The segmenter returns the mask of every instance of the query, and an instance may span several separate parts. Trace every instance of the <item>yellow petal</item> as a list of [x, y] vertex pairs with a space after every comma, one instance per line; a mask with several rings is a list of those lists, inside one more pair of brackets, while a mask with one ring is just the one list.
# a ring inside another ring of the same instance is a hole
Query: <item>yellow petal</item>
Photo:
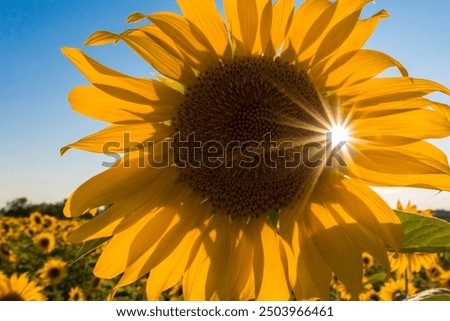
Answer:
[[160, 46], [143, 32], [139, 30], [134, 30], [134, 31], [123, 33], [120, 38], [158, 71], [167, 77], [180, 82], [188, 86], [193, 84], [196, 80], [195, 74], [194, 73], [190, 66], [185, 63], [182, 58], [173, 55]]
[[370, 0], [342, 0], [335, 2], [334, 10], [328, 9], [333, 12], [332, 17], [325, 15], [319, 18], [317, 22], [325, 28], [321, 29], [321, 33], [317, 33], [319, 36], [309, 33], [305, 40], [307, 46], [303, 45], [301, 46], [297, 60], [301, 64], [303, 68], [310, 68], [324, 59], [332, 55], [347, 39], [352, 33], [357, 23], [362, 9]]
[[425, 109], [434, 106], [434, 103], [423, 97], [414, 98], [401, 100], [396, 100], [392, 101], [361, 105], [360, 104], [354, 105], [347, 105], [345, 109], [350, 113], [351, 113], [353, 118], [359, 119], [391, 115], [396, 113], [418, 109]]
[[278, 53], [279, 50], [288, 32], [293, 19], [294, 14], [295, 0], [278, 0], [273, 7], [272, 19], [271, 34], [271, 43], [274, 53]]
[[185, 300], [192, 301], [203, 301], [211, 299], [212, 293], [206, 294], [206, 286], [210, 262], [207, 255], [204, 247], [200, 246], [195, 254], [194, 259], [192, 263], [188, 269], [183, 277], [183, 292]]
[[131, 225], [129, 229], [115, 235], [109, 240], [98, 260], [94, 269], [94, 274], [100, 278], [112, 278], [124, 272], [127, 267], [127, 258], [129, 251], [129, 246], [133, 240], [136, 233], [142, 229], [142, 223], [146, 223], [152, 216], [142, 215], [136, 222], [136, 224]]
[[303, 223], [299, 227], [298, 223], [294, 223], [294, 242], [298, 243], [299, 249], [293, 253], [297, 260], [297, 265], [289, 266], [291, 283], [293, 284], [293, 290], [297, 300], [306, 300], [314, 297], [318, 297], [324, 300], [329, 299], [329, 290], [332, 274], [331, 270], [322, 258], [318, 249], [312, 240], [308, 230], [306, 228]]
[[335, 9], [336, 5], [326, 0], [320, 0], [316, 1], [304, 1], [295, 12], [290, 29], [286, 37], [281, 56], [284, 61], [291, 62], [297, 61], [301, 48], [304, 50], [317, 40], [318, 36], [322, 34], [330, 21]]
[[389, 262], [386, 249], [385, 244], [381, 238], [373, 232], [369, 230], [361, 225], [347, 213], [345, 209], [337, 203], [332, 203], [328, 208], [333, 217], [349, 238], [353, 240], [359, 247], [362, 251], [371, 254], [389, 272]]
[[[230, 242], [230, 246], [228, 248], [228, 263], [221, 278], [221, 282], [218, 288], [218, 298], [221, 300], [231, 300], [234, 298], [239, 298], [239, 300], [249, 300], [255, 298], [253, 281], [254, 277], [252, 272], [253, 246], [248, 233], [243, 231], [245, 223], [236, 221], [229, 226], [225, 225], [220, 231], [229, 237], [227, 238], [237, 240], [234, 242]], [[229, 230], [225, 230], [229, 227], [231, 227]], [[247, 283], [248, 287], [245, 286]]]
[[135, 124], [128, 124], [124, 125], [118, 124], [114, 124], [98, 132], [85, 137], [78, 141], [65, 146], [60, 151], [62, 156], [69, 149], [74, 148], [97, 153], [110, 154], [117, 154], [129, 151], [131, 149], [148, 149], [153, 143], [157, 143], [164, 139], [164, 138], [172, 136], [172, 131], [170, 127], [162, 124], [139, 123]]
[[372, 186], [384, 186], [388, 187], [392, 186], [399, 187], [397, 186], [409, 187], [424, 188], [429, 189], [450, 191], [450, 176], [446, 174], [431, 174], [427, 173], [405, 174], [379, 173], [381, 172], [374, 171], [369, 168], [357, 165], [358, 164], [351, 164], [350, 166], [351, 175]]
[[116, 44], [120, 39], [120, 37], [116, 34], [106, 31], [96, 31], [86, 40], [84, 44], [85, 46], [98, 45], [102, 45], [110, 43], [112, 43]]
[[[150, 39], [159, 46], [170, 55], [179, 59], [183, 59], [186, 65], [196, 70], [197, 65], [196, 64], [191, 57], [187, 55], [179, 49], [178, 45], [166, 34], [154, 24], [149, 25], [144, 25], [136, 29], [128, 30], [124, 31], [121, 35], [126, 35], [135, 32], [139, 32], [143, 34]], [[170, 79], [174, 82], [176, 80]], [[168, 78], [163, 77], [167, 80]]]
[[193, 250], [193, 246], [196, 242], [198, 235], [194, 231], [186, 236], [183, 240], [169, 256], [150, 272], [147, 283], [146, 292], [148, 300], [157, 300], [162, 292], [176, 285], [182, 278], [188, 264], [189, 258], [188, 253]]
[[227, 20], [229, 31], [240, 56], [249, 56], [256, 52], [256, 45], [258, 30], [258, 9], [256, 0], [238, 1], [240, 0], [224, 0], [224, 10]]
[[335, 193], [337, 201], [349, 215], [365, 228], [377, 235], [387, 244], [391, 245], [394, 249], [399, 250], [403, 243], [403, 233], [399, 218], [395, 214], [391, 208], [374, 192], [365, 185], [353, 179], [344, 179], [340, 182], [343, 188], [335, 187]]
[[195, 67], [197, 68], [202, 65], [204, 69], [197, 69], [201, 71], [205, 70], [212, 66], [214, 66], [220, 61], [214, 49], [208, 40], [198, 27], [183, 17], [179, 15], [169, 12], [151, 14], [149, 17], [154, 24], [164, 33], [172, 39], [178, 46], [185, 53], [196, 63]]
[[362, 138], [366, 136], [384, 135], [391, 136], [400, 136], [417, 139], [438, 138], [446, 137], [450, 135], [450, 122], [440, 112], [424, 109], [419, 109], [406, 112], [383, 116], [370, 118], [368, 117], [352, 121], [352, 136]]
[[158, 103], [151, 104], [153, 106], [126, 101], [110, 95], [93, 86], [80, 86], [73, 89], [70, 93], [68, 99], [73, 109], [78, 112], [92, 118], [112, 123], [131, 123], [140, 121], [143, 122], [158, 122], [173, 119], [175, 112], [173, 106], [162, 106]]
[[391, 57], [381, 52], [370, 50], [359, 50], [346, 53], [335, 61], [325, 72], [321, 71], [318, 75], [318, 70], [313, 67], [311, 71], [311, 77], [315, 79], [320, 79], [318, 85], [320, 88], [327, 87], [339, 87], [349, 86], [372, 78], [388, 68], [393, 67], [397, 67], [403, 76], [408, 76], [406, 69], [397, 61]]
[[326, 208], [321, 205], [312, 203], [306, 223], [312, 239], [320, 254], [323, 259], [341, 281], [350, 291], [353, 297], [357, 297], [362, 288], [362, 252], [346, 234], [338, 223], [334, 219]]
[[228, 41], [228, 34], [221, 16], [217, 10], [214, 0], [177, 0], [183, 14], [189, 21], [196, 25], [211, 43], [215, 50], [215, 52], [221, 59], [231, 59], [231, 48]]
[[375, 30], [380, 20], [381, 20], [390, 16], [384, 9], [368, 19], [359, 20], [356, 25], [352, 32], [344, 42], [340, 46], [336, 51], [334, 55], [330, 56], [328, 60], [324, 65], [323, 68], [326, 69], [340, 57], [346, 53], [357, 50], [360, 50], [373, 33]]
[[[114, 200], [114, 204], [99, 215], [97, 215], [79, 228], [68, 235], [68, 242], [83, 242], [98, 238], [107, 237], [123, 231], [127, 229], [143, 216], [149, 216], [154, 215], [158, 208], [167, 206], [168, 202], [164, 199], [171, 193], [176, 193], [180, 194], [184, 191], [177, 186], [174, 186], [174, 182], [179, 174], [176, 168], [161, 170], [156, 170], [146, 169], [154, 175], [145, 174], [148, 181], [139, 191], [134, 191], [134, 194], [126, 195], [125, 199]], [[160, 180], [164, 182], [160, 184]]]
[[176, 168], [170, 167], [164, 169], [152, 168], [142, 165], [149, 165], [140, 156], [138, 151], [128, 156], [123, 157], [117, 165], [93, 177], [84, 183], [73, 192], [67, 201], [64, 210], [65, 216], [78, 216], [92, 209], [112, 204], [128, 197], [136, 193], [160, 175], [168, 175], [164, 181], [168, 184], [174, 184], [178, 173]]
[[288, 300], [290, 296], [290, 288], [288, 284], [288, 277], [286, 267], [288, 263], [282, 261], [283, 256], [281, 251], [277, 233], [269, 224], [257, 224], [254, 221], [251, 227], [253, 231], [252, 237], [254, 244], [254, 250], [253, 265], [255, 280], [255, 291], [257, 300]]
[[[271, 28], [273, 16], [272, 0], [256, 0], [256, 3], [258, 11], [259, 27], [258, 25], [255, 47], [252, 54], [256, 55], [264, 53], [267, 56], [273, 56], [276, 54], [272, 51], [273, 46], [271, 43]], [[271, 52], [271, 55], [266, 54]]]
[[140, 22], [146, 18], [147, 18], [147, 15], [144, 14], [139, 12], [135, 12], [131, 14], [127, 17], [126, 23], [135, 23]]
[[409, 78], [404, 77], [400, 78], [396, 77], [390, 77], [386, 78], [375, 78], [353, 86], [338, 89], [336, 93], [342, 98], [348, 99], [347, 103], [359, 101], [367, 99], [373, 99], [379, 97], [394, 95], [395, 96], [406, 93], [412, 93], [419, 97], [437, 91], [450, 95], [450, 90], [444, 86], [435, 82], [429, 80]]
[[158, 101], [163, 100], [168, 104], [177, 105], [183, 98], [182, 94], [156, 80], [136, 78], [131, 77], [108, 68], [89, 57], [79, 50], [72, 48], [62, 48], [64, 54], [84, 75], [90, 82], [100, 89], [112, 96], [132, 102], [143, 104], [151, 104]]
[[[153, 224], [149, 223], [147, 227], [142, 229], [138, 237], [134, 239], [130, 247], [130, 253], [127, 259], [129, 266], [137, 264], [145, 257], [145, 261], [144, 269], [150, 271], [156, 267], [169, 256], [183, 239], [187, 235], [192, 231], [195, 233], [201, 233], [205, 220], [209, 218], [209, 210], [199, 203], [199, 197], [187, 198], [184, 192], [179, 197], [175, 198], [161, 213], [161, 220], [165, 219], [170, 222], [164, 234], [157, 241], [151, 236], [152, 243], [149, 239], [148, 231], [154, 229]], [[195, 217], [185, 215], [187, 211], [192, 211], [199, 214]], [[181, 198], [185, 201], [182, 203], [176, 202]], [[175, 215], [168, 215], [173, 212]], [[145, 234], [148, 237], [144, 238]]]
[[[357, 11], [350, 14], [334, 25], [326, 34], [323, 39], [317, 47], [314, 45], [307, 50], [309, 53], [313, 52], [311, 61], [307, 67], [312, 67], [331, 55], [337, 50], [353, 31], [357, 23], [361, 11]], [[301, 61], [305, 60], [305, 58], [309, 58], [307, 52], [300, 54], [298, 60]], [[339, 7], [339, 1], [338, 4]]]

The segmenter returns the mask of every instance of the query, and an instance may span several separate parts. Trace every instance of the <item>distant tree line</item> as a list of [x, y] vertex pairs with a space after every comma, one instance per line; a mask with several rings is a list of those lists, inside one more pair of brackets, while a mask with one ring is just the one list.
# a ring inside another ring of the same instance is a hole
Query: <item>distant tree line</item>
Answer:
[[6, 206], [0, 209], [0, 216], [19, 217], [27, 217], [32, 213], [37, 211], [43, 214], [47, 214], [55, 217], [59, 219], [65, 218], [63, 214], [63, 210], [66, 200], [58, 202], [52, 203], [45, 203], [34, 204], [25, 197], [21, 197], [7, 202]]

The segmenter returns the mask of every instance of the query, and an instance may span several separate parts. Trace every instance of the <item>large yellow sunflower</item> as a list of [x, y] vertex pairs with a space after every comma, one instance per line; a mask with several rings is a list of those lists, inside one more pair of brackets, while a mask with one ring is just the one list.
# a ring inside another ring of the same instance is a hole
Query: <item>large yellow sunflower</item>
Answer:
[[[445, 155], [423, 139], [447, 137], [450, 133], [450, 114], [448, 106], [424, 98], [428, 93], [439, 91], [448, 94], [449, 89], [432, 81], [410, 78], [402, 64], [382, 52], [362, 48], [380, 20], [389, 16], [384, 10], [366, 19], [360, 19], [361, 9], [371, 0], [306, 0], [296, 9], [293, 0], [223, 1], [226, 19], [222, 18], [213, 0], [178, 0], [182, 14], [164, 12], [147, 15], [135, 13], [127, 20], [133, 23], [147, 18], [151, 23], [116, 34], [104, 31], [94, 32], [85, 45], [99, 45], [122, 41], [158, 71], [156, 79], [132, 77], [110, 69], [75, 48], [64, 48], [63, 52], [93, 85], [76, 87], [68, 96], [73, 109], [87, 116], [111, 123], [109, 127], [64, 147], [62, 153], [71, 148], [106, 154], [120, 153], [121, 157], [111, 168], [82, 184], [68, 199], [64, 214], [75, 217], [104, 206], [108, 208], [69, 236], [71, 243], [112, 236], [99, 259], [94, 272], [100, 278], [110, 278], [123, 274], [116, 287], [131, 283], [148, 273], [147, 299], [158, 299], [160, 293], [181, 281], [185, 299], [239, 299], [286, 300], [294, 293], [296, 299], [318, 297], [327, 299], [333, 272], [355, 298], [362, 289], [362, 252], [369, 253], [388, 270], [389, 264], [385, 243], [398, 250], [402, 245], [403, 233], [398, 217], [369, 186], [412, 186], [443, 190], [450, 190], [450, 171]], [[378, 74], [391, 67], [399, 69], [401, 76], [377, 78]]]
[[42, 295], [43, 287], [38, 285], [35, 281], [30, 281], [27, 274], [25, 273], [18, 276], [14, 274], [9, 278], [0, 272], [0, 301], [42, 301], [47, 299], [43, 293]]

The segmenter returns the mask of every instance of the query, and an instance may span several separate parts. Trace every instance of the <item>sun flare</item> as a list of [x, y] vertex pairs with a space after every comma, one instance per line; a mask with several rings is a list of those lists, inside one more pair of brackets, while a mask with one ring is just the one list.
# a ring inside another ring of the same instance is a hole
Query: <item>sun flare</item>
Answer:
[[349, 141], [351, 137], [349, 131], [345, 126], [341, 125], [335, 125], [330, 129], [332, 142], [332, 147], [334, 147], [341, 143], [345, 143]]

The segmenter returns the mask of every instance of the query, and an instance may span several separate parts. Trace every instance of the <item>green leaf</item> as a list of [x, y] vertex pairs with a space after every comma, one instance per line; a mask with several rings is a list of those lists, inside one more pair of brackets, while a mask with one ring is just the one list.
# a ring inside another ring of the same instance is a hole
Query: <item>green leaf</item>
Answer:
[[403, 227], [405, 240], [400, 252], [405, 253], [425, 252], [432, 253], [441, 253], [450, 251], [450, 223], [443, 220], [432, 217], [429, 217], [418, 214], [399, 211], [395, 211], [401, 222]]
[[450, 290], [443, 288], [434, 288], [436, 289], [432, 289], [421, 292], [408, 299], [408, 301], [450, 301]]
[[385, 272], [382, 272], [374, 274], [369, 277], [368, 278], [366, 283], [364, 284], [372, 284], [379, 283], [385, 281], [386, 277], [386, 273]]
[[74, 264], [87, 255], [103, 244], [111, 238], [112, 237], [107, 237], [98, 239], [88, 241], [82, 244], [81, 247], [73, 261], [68, 265], [70, 265]]

